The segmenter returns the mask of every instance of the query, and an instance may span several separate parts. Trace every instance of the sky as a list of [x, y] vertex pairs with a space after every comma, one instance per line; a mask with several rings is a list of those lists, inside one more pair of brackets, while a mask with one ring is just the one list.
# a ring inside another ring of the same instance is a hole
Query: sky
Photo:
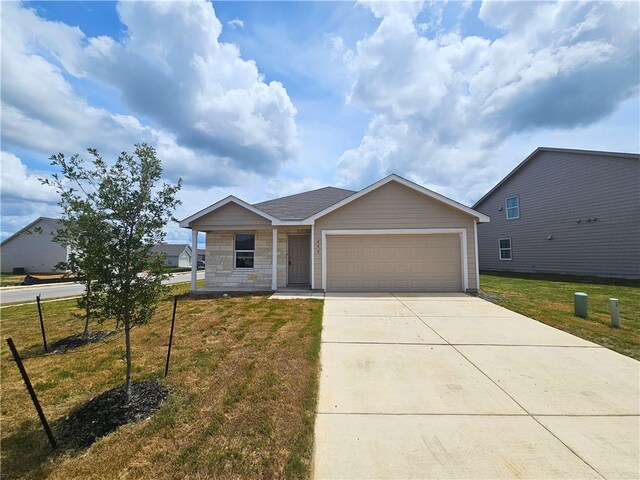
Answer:
[[[629, 152], [640, 152], [640, 10], [637, 2], [319, 2], [133, 2], [4, 2], [0, 3], [1, 49], [1, 163], [0, 168], [1, 234], [3, 239], [39, 217], [59, 215], [56, 193], [37, 179], [53, 174], [48, 158], [54, 153], [81, 154], [93, 146], [108, 160], [144, 141], [155, 147], [167, 181], [184, 180], [176, 216], [182, 219], [231, 194], [251, 203], [330, 185], [358, 190], [393, 172], [470, 206], [538, 146]], [[190, 232], [173, 224], [167, 227], [167, 242], [189, 242]]]

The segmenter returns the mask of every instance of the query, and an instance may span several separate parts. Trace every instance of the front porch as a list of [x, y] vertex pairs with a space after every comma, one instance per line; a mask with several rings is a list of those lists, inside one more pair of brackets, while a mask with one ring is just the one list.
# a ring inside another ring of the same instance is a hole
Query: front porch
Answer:
[[[312, 260], [313, 256], [311, 236], [312, 232], [311, 227], [297, 226], [276, 228], [218, 230], [203, 231], [206, 235], [205, 246], [205, 287], [197, 288], [195, 280], [195, 268], [192, 264], [191, 293], [235, 292], [240, 291], [279, 291], [283, 289], [292, 289], [309, 292], [312, 288], [313, 269]], [[193, 229], [192, 248], [196, 248], [198, 231]], [[245, 241], [246, 245], [238, 243], [240, 237]]]

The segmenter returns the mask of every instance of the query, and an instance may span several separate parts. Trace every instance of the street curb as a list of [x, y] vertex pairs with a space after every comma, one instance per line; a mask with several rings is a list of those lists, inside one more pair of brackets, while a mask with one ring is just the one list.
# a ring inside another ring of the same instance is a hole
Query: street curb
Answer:
[[[22, 285], [14, 286], [0, 287], [0, 293], [4, 291], [19, 290], [26, 290], [40, 288], [57, 287], [67, 285], [75, 285], [81, 283], [77, 281], [68, 281], [66, 282], [61, 282], [41, 284], [29, 285]], [[190, 271], [185, 273], [179, 273], [173, 274], [172, 278], [179, 276], [190, 276]]]
[[57, 287], [67, 285], [74, 285], [80, 283], [76, 281], [68, 281], [66, 282], [48, 283], [44, 284], [24, 285], [0, 287], [0, 292], [6, 291], [17, 290], [25, 290], [39, 288]]

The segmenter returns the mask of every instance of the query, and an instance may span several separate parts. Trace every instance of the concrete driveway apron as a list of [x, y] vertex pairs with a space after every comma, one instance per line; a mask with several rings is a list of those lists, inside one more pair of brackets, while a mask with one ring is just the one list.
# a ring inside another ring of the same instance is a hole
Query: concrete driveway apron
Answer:
[[640, 363], [634, 360], [478, 298], [460, 294], [327, 294], [325, 298], [321, 354], [322, 369], [315, 435], [314, 476], [319, 479], [401, 479], [416, 478], [477, 479], [522, 478], [537, 479], [640, 478]]

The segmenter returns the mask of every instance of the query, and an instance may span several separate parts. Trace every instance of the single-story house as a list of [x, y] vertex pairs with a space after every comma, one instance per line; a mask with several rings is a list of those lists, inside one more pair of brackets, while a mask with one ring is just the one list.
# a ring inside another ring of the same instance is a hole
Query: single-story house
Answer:
[[46, 273], [59, 272], [56, 268], [57, 263], [68, 261], [69, 249], [53, 241], [53, 237], [61, 226], [59, 218], [40, 217], [0, 243], [0, 270], [4, 273]]
[[[231, 195], [181, 221], [180, 226], [192, 230], [192, 248], [196, 249], [198, 232], [206, 232], [205, 290], [215, 291], [234, 290], [275, 290], [288, 287], [307, 288], [326, 291], [404, 291], [437, 292], [477, 290], [479, 284], [476, 235], [477, 223], [489, 222], [489, 217], [457, 202], [394, 174], [357, 192], [333, 187], [329, 187], [258, 203], [253, 205]], [[192, 291], [196, 290], [195, 261], [192, 267]]]
[[541, 147], [535, 150], [472, 207], [476, 210], [492, 217], [492, 222], [478, 227], [480, 269], [488, 271], [534, 272], [639, 279], [640, 275], [640, 154]]
[[150, 251], [155, 254], [163, 255], [165, 259], [164, 266], [171, 267], [187, 267], [191, 266], [192, 248], [189, 244], [155, 244]]

